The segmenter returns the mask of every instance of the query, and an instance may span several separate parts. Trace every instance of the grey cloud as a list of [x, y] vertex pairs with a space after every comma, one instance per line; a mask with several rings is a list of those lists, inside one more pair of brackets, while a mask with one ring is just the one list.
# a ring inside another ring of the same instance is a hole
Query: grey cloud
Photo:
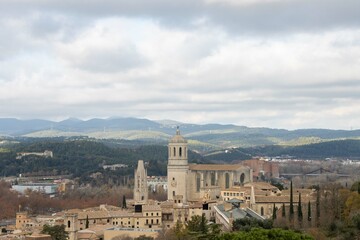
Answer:
[[264, 33], [294, 31], [317, 31], [332, 28], [344, 28], [359, 27], [360, 21], [358, 14], [360, 10], [360, 2], [357, 0], [325, 0], [279, 1], [238, 6], [224, 3], [207, 3], [203, 1], [178, 0], [174, 1], [158, 0], [153, 1], [141, 0], [137, 1], [119, 0], [113, 0], [104, 2], [99, 0], [76, 1], [70, 0], [45, 1], [41, 0], [6, 0], [2, 2], [2, 11], [9, 11], [15, 13], [22, 11], [46, 11], [64, 14], [65, 15], [81, 15], [89, 17], [123, 16], [127, 17], [150, 18], [161, 22], [162, 24], [174, 27], [189, 27], [193, 26], [194, 21], [200, 18], [204, 18], [212, 23], [229, 30], [230, 33]]
[[75, 65], [84, 70], [101, 73], [113, 73], [127, 70], [143, 66], [147, 63], [147, 60], [137, 51], [135, 46], [128, 45], [120, 48], [108, 50], [109, 49], [88, 49], [87, 52], [80, 62], [75, 62]]

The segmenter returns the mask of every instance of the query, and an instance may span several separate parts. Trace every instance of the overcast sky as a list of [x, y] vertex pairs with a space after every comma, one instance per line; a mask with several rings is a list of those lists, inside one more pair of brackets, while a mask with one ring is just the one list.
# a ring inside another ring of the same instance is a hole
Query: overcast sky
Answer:
[[0, 0], [0, 117], [14, 117], [24, 119], [41, 118], [55, 120], [61, 120], [70, 117], [85, 119], [96, 117], [137, 117], [153, 119], [169, 119], [191, 123], [231, 123], [241, 125], [292, 129], [307, 128], [359, 129], [360, 122], [360, 0], [129, 0]]

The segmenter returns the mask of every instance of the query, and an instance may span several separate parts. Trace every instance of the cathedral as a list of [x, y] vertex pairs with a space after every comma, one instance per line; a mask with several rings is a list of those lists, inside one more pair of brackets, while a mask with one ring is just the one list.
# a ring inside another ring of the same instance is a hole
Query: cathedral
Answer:
[[185, 204], [197, 202], [206, 202], [219, 200], [222, 190], [230, 189], [235, 186], [241, 186], [246, 183], [252, 182], [252, 171], [249, 167], [238, 164], [188, 164], [188, 151], [187, 140], [180, 134], [180, 130], [177, 128], [176, 135], [169, 141], [168, 148], [168, 165], [167, 169], [168, 185], [168, 200], [172, 200], [176, 203], [181, 204]]

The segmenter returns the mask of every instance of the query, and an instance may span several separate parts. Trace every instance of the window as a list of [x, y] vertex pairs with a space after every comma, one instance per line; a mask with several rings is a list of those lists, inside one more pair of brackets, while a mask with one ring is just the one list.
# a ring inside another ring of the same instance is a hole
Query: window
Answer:
[[146, 219], [146, 224], [148, 224], [148, 219]]
[[175, 191], [173, 191], [173, 196], [175, 196]]
[[227, 190], [230, 186], [230, 180], [229, 173], [226, 173], [225, 176], [225, 187]]
[[71, 226], [71, 222], [69, 220], [67, 223], [67, 227], [70, 228]]
[[243, 172], [240, 176], [240, 183], [243, 184], [245, 179], [245, 175]]
[[261, 216], [264, 216], [264, 209], [265, 208], [261, 207]]
[[174, 147], [173, 149], [174, 153], [174, 158], [176, 155], [176, 148]]
[[196, 177], [196, 191], [199, 192], [200, 190], [200, 183], [201, 181], [200, 174], [197, 174]]
[[180, 146], [179, 151], [179, 157], [182, 157], [182, 148]]
[[215, 184], [215, 172], [212, 172], [211, 175], [211, 186], [214, 186]]
[[159, 224], [159, 219], [156, 219], [156, 223]]

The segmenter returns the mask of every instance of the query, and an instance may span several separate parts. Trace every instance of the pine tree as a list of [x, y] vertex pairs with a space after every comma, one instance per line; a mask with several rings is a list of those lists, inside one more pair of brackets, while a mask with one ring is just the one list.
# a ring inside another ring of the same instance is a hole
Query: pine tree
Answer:
[[309, 200], [308, 205], [308, 220], [310, 223], [311, 219], [311, 204]]
[[293, 185], [291, 180], [290, 187], [290, 204], [289, 215], [290, 219], [293, 219], [294, 213], [293, 197]]
[[86, 218], [85, 227], [86, 229], [89, 228], [89, 219], [87, 214]]
[[125, 195], [123, 195], [122, 208], [125, 209], [127, 208], [126, 202], [126, 198]]
[[277, 215], [276, 214], [278, 213], [276, 213], [277, 209], [275, 205], [275, 202], [273, 206], [273, 211], [272, 218], [274, 221], [277, 217]]
[[301, 193], [299, 193], [299, 197], [298, 208], [298, 218], [299, 222], [301, 222], [303, 218], [302, 208], [301, 197]]
[[286, 212], [285, 205], [283, 202], [282, 209], [282, 217], [285, 218], [286, 216]]

